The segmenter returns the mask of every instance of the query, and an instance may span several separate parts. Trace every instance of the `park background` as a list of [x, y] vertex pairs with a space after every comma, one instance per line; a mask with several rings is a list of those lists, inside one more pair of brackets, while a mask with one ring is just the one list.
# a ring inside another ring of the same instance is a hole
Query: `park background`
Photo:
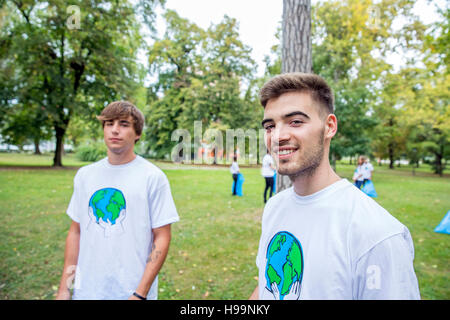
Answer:
[[[173, 226], [173, 238], [168, 258], [160, 274], [159, 299], [246, 299], [257, 284], [255, 259], [260, 232], [264, 183], [258, 166], [248, 164], [245, 157], [240, 158], [244, 178], [244, 197], [231, 197], [231, 180], [226, 159], [212, 166], [170, 162], [172, 149], [180, 141], [172, 141], [171, 135], [178, 128], [188, 129], [193, 137], [193, 121], [201, 121], [204, 133], [207, 129], [227, 130], [236, 128], [259, 130], [263, 111], [258, 102], [258, 91], [264, 82], [282, 71], [281, 21], [267, 38], [276, 39], [261, 63], [252, 57], [252, 49], [240, 36], [240, 21], [228, 15], [202, 28], [169, 5], [171, 1], [66, 1], [0, 0], [0, 288], [0, 299], [53, 299], [63, 267], [64, 242], [71, 220], [65, 213], [73, 188], [73, 178], [78, 168], [106, 156], [101, 127], [95, 117], [111, 101], [125, 99], [134, 102], [146, 115], [146, 128], [135, 150], [161, 168], [168, 176], [181, 220]], [[446, 167], [450, 154], [450, 143], [449, 8], [446, 2], [421, 1], [422, 5], [432, 7], [435, 19], [426, 22], [414, 0], [358, 1], [328, 1], [312, 2], [311, 20], [312, 71], [324, 77], [334, 89], [339, 130], [332, 142], [330, 160], [340, 176], [351, 180], [357, 155], [367, 154], [375, 166], [374, 181], [378, 194], [377, 201], [411, 230], [415, 248], [415, 268], [423, 299], [449, 299], [449, 237], [433, 231], [450, 208], [450, 171]], [[155, 22], [159, 19], [164, 22], [164, 32]], [[254, 1], [256, 17], [258, 13], [258, 1]]]

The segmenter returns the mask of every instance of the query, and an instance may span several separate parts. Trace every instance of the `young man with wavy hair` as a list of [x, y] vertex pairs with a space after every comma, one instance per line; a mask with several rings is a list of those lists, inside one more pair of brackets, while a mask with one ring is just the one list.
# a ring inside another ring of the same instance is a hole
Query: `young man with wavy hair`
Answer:
[[134, 105], [126, 101], [117, 101], [108, 105], [97, 118], [102, 122], [105, 143], [107, 147], [107, 157], [97, 162], [81, 168], [74, 177], [74, 191], [67, 212], [72, 221], [66, 241], [64, 268], [57, 299], [70, 299], [71, 281], [74, 285], [73, 299], [91, 300], [122, 299], [144, 300], [157, 298], [157, 276], [167, 255], [171, 237], [171, 224], [179, 220], [171, 193], [168, 179], [160, 169], [134, 153], [134, 145], [140, 139], [144, 123], [144, 115]]

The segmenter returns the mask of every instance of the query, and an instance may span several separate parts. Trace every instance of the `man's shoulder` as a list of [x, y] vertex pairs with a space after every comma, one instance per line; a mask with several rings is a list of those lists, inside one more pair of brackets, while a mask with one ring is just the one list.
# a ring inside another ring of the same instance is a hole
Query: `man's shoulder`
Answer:
[[152, 163], [148, 160], [140, 156], [137, 156], [136, 166], [133, 168], [138, 171], [139, 171], [139, 174], [144, 176], [148, 178], [158, 178], [165, 177], [164, 173], [159, 167]]
[[286, 199], [293, 193], [292, 188], [294, 187], [290, 187], [288, 188], [276, 193], [274, 196], [270, 197], [266, 204], [264, 211], [269, 211], [275, 208], [279, 207], [280, 204], [285, 203]]
[[351, 195], [352, 203], [353, 219], [351, 220], [361, 223], [366, 226], [370, 226], [371, 225], [370, 221], [374, 222], [374, 220], [390, 225], [397, 226], [401, 223], [376, 201], [357, 188], [349, 188], [348, 191]]
[[104, 166], [104, 162], [108, 159], [106, 158], [104, 158], [100, 160], [90, 164], [83, 166], [79, 168], [76, 174], [76, 177], [82, 177], [82, 176], [90, 173], [90, 172], [98, 170], [99, 167]]
[[395, 235], [404, 233], [407, 229], [403, 224], [384, 208], [373, 199], [368, 196], [361, 191], [355, 188], [353, 197], [351, 219], [349, 229], [349, 241], [353, 247], [354, 257], [356, 259], [377, 244], [386, 239]]

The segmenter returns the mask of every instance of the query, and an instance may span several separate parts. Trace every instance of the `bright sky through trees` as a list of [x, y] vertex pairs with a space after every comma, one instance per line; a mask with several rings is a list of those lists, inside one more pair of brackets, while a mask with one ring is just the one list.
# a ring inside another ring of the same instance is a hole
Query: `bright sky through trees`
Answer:
[[[240, 35], [243, 43], [253, 48], [252, 57], [258, 64], [257, 76], [261, 76], [264, 72], [264, 56], [270, 54], [270, 48], [279, 42], [275, 36], [276, 31], [280, 24], [282, 16], [282, 0], [229, 0], [225, 1], [213, 0], [167, 0], [166, 9], [171, 9], [176, 11], [181, 17], [186, 18], [205, 29], [209, 27], [212, 23], [216, 24], [220, 22], [225, 14], [238, 20], [240, 25]], [[418, 0], [414, 9], [414, 13], [421, 17], [422, 21], [427, 24], [436, 20], [435, 5], [438, 4], [440, 8], [444, 8], [446, 1], [442, 0], [432, 1], [426, 0]], [[159, 36], [163, 34], [165, 28], [163, 20], [161, 17], [162, 9], [158, 10], [157, 28]], [[319, 1], [312, 0], [313, 5]]]

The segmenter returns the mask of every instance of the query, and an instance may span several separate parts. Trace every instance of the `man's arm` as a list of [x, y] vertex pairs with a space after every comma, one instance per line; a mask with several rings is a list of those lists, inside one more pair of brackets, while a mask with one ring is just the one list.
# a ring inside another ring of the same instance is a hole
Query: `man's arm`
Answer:
[[56, 298], [58, 300], [69, 300], [70, 298], [69, 278], [73, 278], [78, 260], [79, 249], [80, 233], [80, 225], [74, 221], [72, 221], [66, 240], [64, 259], [64, 264], [63, 273], [61, 278], [60, 285]]
[[414, 251], [412, 242], [409, 233], [403, 234], [398, 234], [382, 241], [374, 247], [359, 260], [356, 265], [355, 280], [353, 289], [354, 295], [354, 299], [373, 300], [381, 299], [384, 300], [401, 300], [420, 299], [420, 295], [417, 278], [413, 267]]
[[258, 293], [259, 289], [259, 286], [257, 286], [249, 298], [249, 300], [257, 300], [260, 298], [258, 297], [259, 291]]
[[[135, 291], [138, 294], [143, 297], [146, 297], [155, 278], [159, 272], [166, 258], [168, 251], [171, 238], [171, 225], [170, 224], [157, 228], [153, 229], [153, 247], [150, 256], [148, 257], [146, 267], [142, 278], [138, 286]], [[136, 297], [132, 296], [128, 299], [133, 300], [140, 300]]]

